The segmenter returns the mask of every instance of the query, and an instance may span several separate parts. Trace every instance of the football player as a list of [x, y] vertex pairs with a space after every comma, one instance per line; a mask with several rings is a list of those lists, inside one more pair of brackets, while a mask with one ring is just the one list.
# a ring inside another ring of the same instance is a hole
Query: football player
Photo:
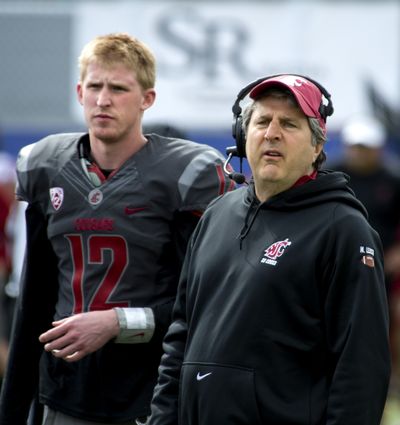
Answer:
[[22, 149], [17, 160], [18, 185], [17, 196], [28, 203], [26, 214], [27, 234], [26, 256], [8, 366], [0, 400], [0, 424], [5, 425], [22, 425], [26, 422], [32, 399], [37, 389], [39, 403], [45, 406], [43, 424], [128, 424], [145, 422], [160, 360], [162, 339], [169, 324], [179, 275], [188, 240], [203, 211], [211, 200], [234, 187], [223, 171], [224, 156], [214, 148], [185, 140], [142, 133], [142, 116], [155, 102], [155, 58], [146, 45], [125, 33], [115, 33], [97, 37], [85, 46], [79, 58], [80, 72], [77, 95], [83, 109], [89, 132], [52, 135]]

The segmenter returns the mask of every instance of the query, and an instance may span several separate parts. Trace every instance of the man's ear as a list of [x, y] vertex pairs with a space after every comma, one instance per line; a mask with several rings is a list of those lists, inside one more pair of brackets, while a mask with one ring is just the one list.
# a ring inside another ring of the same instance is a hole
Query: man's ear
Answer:
[[83, 100], [82, 85], [80, 82], [78, 82], [76, 88], [77, 92], [77, 96], [78, 100], [81, 105], [83, 104]]
[[324, 144], [321, 143], [317, 144], [314, 148], [313, 162], [314, 164], [316, 160], [322, 151], [323, 149], [323, 145]]
[[148, 89], [143, 92], [142, 109], [144, 111], [149, 108], [154, 104], [156, 97], [156, 93], [154, 89], [152, 88], [150, 89]]

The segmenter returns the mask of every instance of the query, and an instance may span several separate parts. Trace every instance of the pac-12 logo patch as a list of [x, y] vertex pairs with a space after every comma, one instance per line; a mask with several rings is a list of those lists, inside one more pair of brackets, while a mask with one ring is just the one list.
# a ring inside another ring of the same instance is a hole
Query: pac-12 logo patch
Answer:
[[275, 266], [277, 263], [277, 259], [283, 255], [285, 251], [286, 248], [291, 245], [291, 241], [287, 238], [284, 240], [276, 242], [271, 245], [266, 249], [265, 248], [264, 255], [260, 262], [263, 263]]
[[54, 187], [49, 189], [50, 197], [51, 202], [53, 207], [56, 211], [60, 208], [63, 202], [64, 198], [64, 193], [63, 188], [58, 187]]

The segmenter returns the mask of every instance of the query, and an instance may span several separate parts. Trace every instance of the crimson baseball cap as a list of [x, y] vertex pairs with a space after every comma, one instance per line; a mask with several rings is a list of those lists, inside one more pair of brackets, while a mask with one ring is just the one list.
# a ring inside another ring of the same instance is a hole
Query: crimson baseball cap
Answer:
[[322, 94], [319, 88], [313, 83], [307, 79], [296, 75], [285, 74], [266, 79], [257, 85], [250, 91], [249, 96], [250, 98], [255, 99], [268, 88], [275, 86], [281, 86], [285, 87], [291, 91], [305, 115], [311, 117], [318, 119], [320, 125], [325, 135], [326, 133], [326, 125], [324, 120], [319, 111], [322, 100]]

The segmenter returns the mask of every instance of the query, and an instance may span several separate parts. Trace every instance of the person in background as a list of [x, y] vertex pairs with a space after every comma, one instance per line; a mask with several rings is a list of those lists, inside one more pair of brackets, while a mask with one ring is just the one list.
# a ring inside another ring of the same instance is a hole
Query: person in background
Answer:
[[325, 159], [323, 147], [327, 137], [326, 118], [334, 111], [320, 87], [306, 77], [285, 74], [265, 78], [248, 90], [252, 102], [245, 109], [242, 118], [246, 155], [253, 175], [249, 184], [214, 200], [203, 215], [190, 241], [181, 275], [172, 321], [164, 341], [164, 349], [153, 399], [150, 425], [266, 424], [287, 425], [379, 425], [385, 403], [390, 374], [390, 355], [388, 335], [388, 312], [383, 269], [383, 254], [379, 235], [368, 223], [366, 210], [354, 195], [344, 174], [320, 169]]
[[391, 318], [391, 330], [390, 328], [393, 371], [392, 370], [393, 385], [398, 393], [400, 389], [400, 171], [390, 167], [390, 160], [385, 153], [386, 139], [386, 132], [384, 126], [374, 117], [366, 114], [352, 116], [344, 124], [341, 135], [344, 150], [342, 160], [332, 166], [333, 168], [345, 172], [350, 178], [349, 184], [354, 191], [357, 197], [367, 209], [369, 222], [380, 235], [383, 245], [385, 260], [385, 272]]
[[8, 345], [10, 334], [10, 326], [8, 313], [9, 309], [8, 299], [5, 294], [5, 288], [11, 269], [10, 249], [9, 245], [10, 241], [6, 229], [7, 221], [14, 204], [15, 198], [14, 194], [15, 190], [16, 177], [15, 172], [15, 159], [8, 153], [4, 152], [0, 152], [0, 387], [7, 363], [8, 353]]
[[[155, 58], [143, 42], [125, 33], [112, 33], [94, 38], [83, 49], [79, 58], [80, 76], [77, 86], [77, 97], [82, 107], [89, 132], [51, 135], [22, 149], [17, 160], [17, 197], [28, 203], [26, 211], [27, 245], [10, 348], [9, 360], [0, 398], [0, 425], [25, 425], [33, 399], [35, 408], [32, 422], [47, 425], [141, 424], [146, 422], [162, 349], [162, 341], [169, 324], [179, 276], [188, 240], [202, 213], [211, 200], [234, 188], [231, 181], [223, 173], [224, 156], [212, 147], [185, 140], [169, 138], [154, 134], [143, 135], [142, 116], [155, 102]], [[37, 407], [36, 399], [44, 407], [43, 420]]]
[[26, 244], [26, 237], [25, 214], [27, 203], [23, 201], [13, 202], [6, 223], [6, 233], [9, 243], [9, 252], [10, 272], [4, 288], [4, 325], [7, 332], [7, 341], [9, 341], [12, 327], [12, 323], [14, 315], [16, 302], [20, 291], [20, 280], [24, 257]]

